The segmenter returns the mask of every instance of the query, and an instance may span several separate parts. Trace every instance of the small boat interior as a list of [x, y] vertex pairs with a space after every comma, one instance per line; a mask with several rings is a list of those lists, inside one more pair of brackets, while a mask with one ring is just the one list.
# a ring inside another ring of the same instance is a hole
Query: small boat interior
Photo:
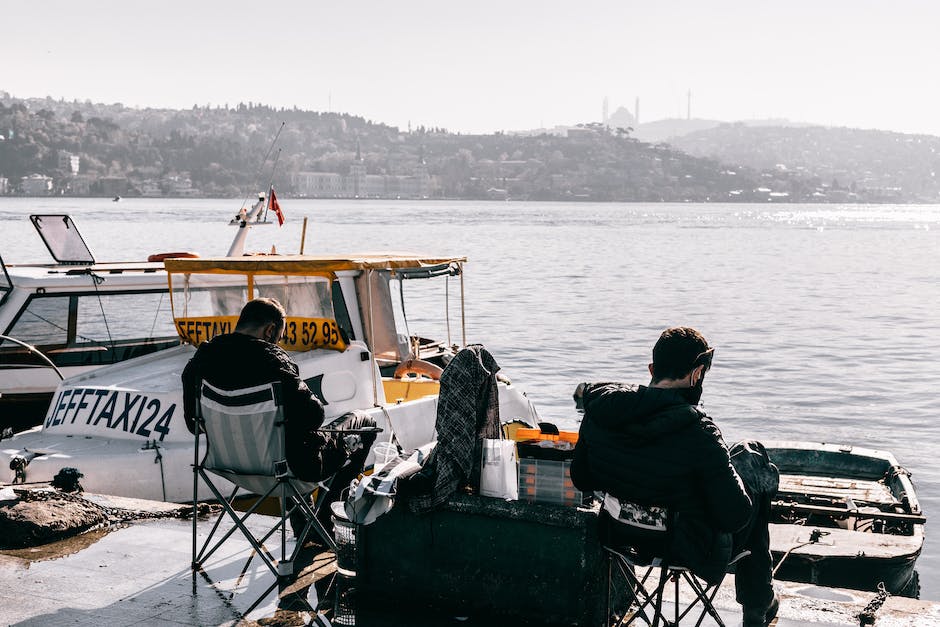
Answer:
[[915, 525], [923, 525], [925, 519], [913, 491], [907, 471], [886, 454], [880, 456], [854, 452], [850, 446], [831, 450], [817, 449], [767, 449], [772, 459], [781, 472], [778, 494], [772, 505], [771, 522], [905, 536], [913, 535]]

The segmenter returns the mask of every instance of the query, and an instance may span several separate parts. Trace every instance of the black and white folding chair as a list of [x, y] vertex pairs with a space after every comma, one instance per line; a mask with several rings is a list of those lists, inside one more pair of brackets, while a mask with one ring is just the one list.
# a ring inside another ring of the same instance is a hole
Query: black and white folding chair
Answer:
[[[720, 627], [726, 626], [713, 603], [722, 582], [709, 584], [686, 567], [672, 563], [662, 557], [649, 557], [649, 551], [640, 551], [626, 539], [630, 537], [644, 538], [646, 546], [668, 546], [668, 514], [664, 508], [648, 507], [624, 502], [605, 494], [600, 523], [609, 527], [602, 531], [608, 567], [607, 606], [608, 623], [617, 627], [635, 624], [638, 620], [651, 627], [670, 627], [680, 625], [682, 620], [689, 618], [699, 627], [708, 615]], [[680, 596], [680, 586], [684, 583], [690, 588], [692, 600], [683, 606]], [[626, 585], [626, 594], [616, 594], [618, 576]], [[728, 567], [750, 554], [746, 551], [734, 556]], [[625, 599], [630, 602], [630, 607], [616, 607], [615, 599]], [[673, 610], [671, 618], [667, 618], [664, 602], [671, 603]], [[668, 587], [672, 590], [671, 599], [666, 598]]]
[[[310, 531], [314, 532], [326, 547], [335, 552], [335, 541], [318, 520], [316, 514], [321, 502], [310, 504], [310, 495], [319, 486], [318, 501], [324, 500], [327, 490], [322, 483], [304, 482], [293, 476], [286, 460], [285, 425], [279, 383], [272, 383], [230, 391], [202, 382], [200, 390], [198, 426], [205, 436], [205, 448], [201, 457], [198, 434], [194, 462], [194, 513], [197, 505], [199, 482], [203, 481], [223, 508], [207, 538], [199, 546], [195, 515], [193, 522], [193, 555], [192, 559], [193, 593], [196, 593], [196, 574], [213, 554], [238, 530], [275, 576], [275, 580], [245, 613], [252, 611], [279, 583], [294, 575], [295, 561]], [[263, 534], [254, 534], [248, 525], [249, 519], [256, 514], [264, 501], [272, 496], [280, 500], [280, 511], [275, 524]], [[289, 518], [299, 514], [305, 522], [292, 550], [288, 553]], [[232, 505], [237, 493], [241, 496], [247, 493], [252, 495], [246, 509], [239, 511]], [[275, 534], [279, 535], [279, 555], [275, 556], [264, 544]], [[217, 485], [219, 477], [235, 485], [229, 494], [223, 494]], [[220, 526], [224, 519], [230, 519], [234, 525], [222, 534]]]

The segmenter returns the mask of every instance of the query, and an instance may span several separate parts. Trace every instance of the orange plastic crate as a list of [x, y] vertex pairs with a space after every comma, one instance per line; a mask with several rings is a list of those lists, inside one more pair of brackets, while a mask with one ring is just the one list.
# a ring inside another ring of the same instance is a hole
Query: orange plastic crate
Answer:
[[578, 432], [572, 431], [560, 431], [558, 435], [542, 433], [539, 429], [525, 428], [520, 428], [516, 431], [514, 439], [518, 441], [546, 440], [551, 441], [564, 441], [572, 443], [577, 443], [578, 439]]

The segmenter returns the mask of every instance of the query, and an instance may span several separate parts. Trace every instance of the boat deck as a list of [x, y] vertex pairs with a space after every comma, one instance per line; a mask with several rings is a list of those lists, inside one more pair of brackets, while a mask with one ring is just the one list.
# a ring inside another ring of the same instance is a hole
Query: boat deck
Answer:
[[781, 474], [778, 495], [791, 494], [809, 494], [829, 497], [836, 501], [850, 499], [858, 504], [865, 503], [892, 505], [899, 503], [888, 487], [880, 481], [814, 476]]

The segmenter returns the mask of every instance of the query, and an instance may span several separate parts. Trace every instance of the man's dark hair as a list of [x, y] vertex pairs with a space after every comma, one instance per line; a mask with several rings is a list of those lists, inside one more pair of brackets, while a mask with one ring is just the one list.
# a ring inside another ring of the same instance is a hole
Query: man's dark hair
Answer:
[[653, 348], [652, 354], [653, 360], [653, 367], [652, 378], [654, 383], [666, 379], [681, 379], [690, 373], [695, 367], [704, 363], [703, 359], [704, 355], [709, 349], [707, 342], [698, 331], [690, 327], [672, 327], [663, 332]]
[[270, 298], [256, 298], [245, 304], [240, 314], [238, 321], [236, 325], [236, 329], [256, 329], [264, 326], [272, 322], [280, 324], [285, 320], [286, 313], [283, 307], [277, 300]]

